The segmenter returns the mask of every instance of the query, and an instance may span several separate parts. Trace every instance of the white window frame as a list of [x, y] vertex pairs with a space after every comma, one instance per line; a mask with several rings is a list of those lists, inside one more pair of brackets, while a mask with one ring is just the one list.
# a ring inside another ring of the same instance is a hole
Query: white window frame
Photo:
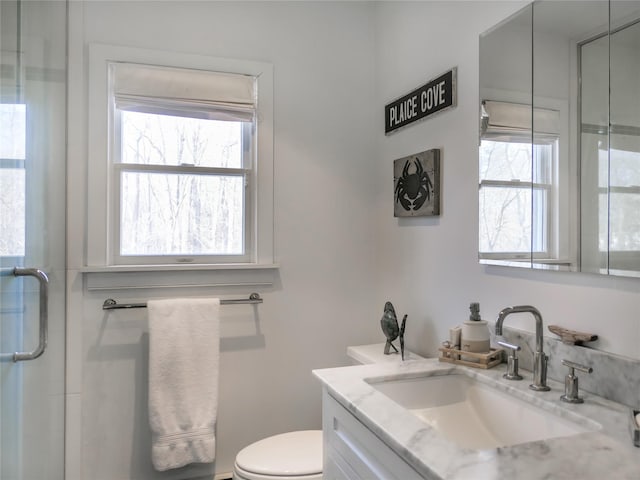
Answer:
[[88, 128], [88, 156], [86, 262], [87, 269], [102, 269], [121, 266], [127, 263], [119, 255], [117, 224], [119, 194], [114, 196], [117, 186], [119, 167], [112, 168], [112, 139], [115, 132], [109, 118], [110, 100], [108, 80], [109, 63], [122, 62], [250, 75], [256, 77], [258, 96], [256, 116], [257, 140], [255, 144], [256, 152], [251, 167], [255, 181], [247, 188], [250, 192], [246, 208], [249, 215], [245, 221], [251, 236], [244, 245], [248, 255], [237, 263], [228, 263], [231, 258], [219, 257], [216, 263], [185, 263], [180, 261], [182, 257], [159, 256], [146, 258], [146, 265], [165, 267], [169, 264], [197, 268], [231, 268], [235, 265], [241, 268], [273, 265], [274, 259], [273, 230], [273, 75], [272, 66], [266, 63], [169, 52], [99, 44], [91, 44], [89, 50]]
[[[516, 179], [508, 180], [481, 179], [479, 183], [480, 191], [484, 188], [505, 188], [515, 190], [521, 189], [528, 190], [532, 192], [536, 191], [545, 192], [546, 202], [546, 208], [544, 212], [535, 211], [543, 216], [539, 224], [535, 224], [535, 219], [531, 218], [530, 245], [529, 250], [525, 252], [505, 251], [479, 252], [480, 259], [504, 259], [508, 260], [537, 259], [553, 258], [554, 252], [553, 226], [557, 223], [554, 212], [556, 201], [554, 193], [554, 182], [558, 159], [557, 138], [546, 137], [545, 139], [538, 137], [536, 144], [531, 144], [533, 148], [532, 155], [534, 157], [536, 145], [540, 143], [552, 146], [552, 157], [549, 162], [548, 171], [540, 172], [549, 182], [540, 182], [524, 181]], [[518, 143], [524, 141], [531, 141], [531, 135], [524, 135], [511, 132], [493, 132], [498, 134], [500, 138], [486, 138], [491, 141], [510, 143]], [[537, 229], [542, 229], [542, 244], [540, 249], [533, 249], [535, 243], [533, 239]], [[536, 201], [532, 195], [532, 202]]]
[[[254, 224], [253, 219], [255, 215], [252, 198], [255, 185], [254, 173], [256, 133], [255, 124], [255, 114], [252, 122], [247, 121], [246, 114], [242, 114], [243, 126], [242, 132], [243, 142], [243, 168], [204, 167], [200, 166], [124, 163], [122, 156], [122, 110], [140, 110], [152, 114], [173, 115], [177, 114], [193, 118], [209, 118], [210, 114], [218, 118], [221, 111], [226, 117], [228, 113], [217, 108], [205, 107], [184, 101], [179, 105], [161, 98], [133, 98], [129, 95], [121, 96], [115, 91], [110, 91], [109, 112], [110, 136], [109, 143], [113, 148], [110, 153], [111, 195], [112, 208], [110, 230], [113, 236], [111, 241], [113, 262], [119, 265], [142, 264], [160, 264], [217, 263], [222, 264], [251, 262], [253, 252]], [[204, 176], [209, 175], [229, 175], [242, 177], [244, 185], [243, 237], [242, 242], [244, 253], [234, 255], [188, 255], [121, 255], [121, 220], [122, 216], [121, 203], [121, 181], [123, 172], [141, 173], [180, 174]], [[161, 77], [173, 79], [174, 68], [167, 69], [153, 68]], [[115, 62], [111, 76], [113, 81], [122, 64]], [[138, 65], [124, 64], [128, 72], [138, 72]], [[147, 65], [140, 65], [143, 71], [148, 70]], [[180, 73], [184, 72], [188, 74], [194, 71], [183, 69]], [[247, 81], [241, 79], [242, 85]]]

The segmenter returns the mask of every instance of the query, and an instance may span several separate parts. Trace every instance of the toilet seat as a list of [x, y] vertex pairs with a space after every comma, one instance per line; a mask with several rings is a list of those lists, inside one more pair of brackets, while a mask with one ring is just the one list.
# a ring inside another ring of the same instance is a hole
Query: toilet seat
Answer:
[[307, 430], [290, 432], [277, 435], [260, 440], [244, 448], [237, 454], [234, 470], [234, 477], [249, 480], [273, 480], [277, 479], [296, 480], [322, 479], [322, 430]]
[[233, 480], [323, 480], [322, 473], [315, 474], [311, 475], [299, 476], [274, 476], [262, 475], [249, 472], [245, 471], [240, 468], [236, 464], [234, 467], [234, 471]]

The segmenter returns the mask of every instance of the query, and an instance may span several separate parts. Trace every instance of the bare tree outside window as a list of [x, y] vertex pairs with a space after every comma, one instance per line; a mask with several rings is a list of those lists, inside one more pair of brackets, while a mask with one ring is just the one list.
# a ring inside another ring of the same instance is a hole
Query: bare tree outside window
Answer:
[[553, 161], [556, 141], [554, 136], [545, 142], [532, 145], [528, 140], [517, 136], [502, 135], [494, 139], [482, 139], [480, 151], [479, 239], [479, 249], [482, 254], [504, 254], [506, 259], [511, 254], [515, 259], [531, 252], [546, 254], [548, 249], [549, 216], [547, 207], [553, 180]]
[[121, 171], [120, 245], [121, 255], [238, 255], [244, 253], [244, 227], [245, 175], [237, 172], [225, 172], [224, 169], [239, 169], [243, 167], [243, 122], [213, 120], [125, 111], [121, 111], [122, 163], [127, 165]]
[[481, 181], [480, 202], [480, 252], [528, 252], [531, 247], [531, 185], [529, 181], [532, 169], [530, 144], [524, 143], [483, 140], [480, 149], [480, 177]]

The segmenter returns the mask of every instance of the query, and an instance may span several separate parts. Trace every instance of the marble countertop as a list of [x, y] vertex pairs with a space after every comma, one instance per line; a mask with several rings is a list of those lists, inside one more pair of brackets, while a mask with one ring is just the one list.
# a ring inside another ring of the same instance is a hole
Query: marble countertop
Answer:
[[[532, 374], [521, 369], [524, 381], [508, 381], [502, 378], [506, 365], [502, 364], [488, 370], [483, 370], [439, 362], [436, 358], [401, 362], [314, 370], [313, 374], [322, 382], [328, 393], [356, 417], [426, 479], [467, 480], [486, 480], [510, 478], [521, 480], [552, 479], [640, 479], [640, 448], [634, 448], [629, 430], [630, 408], [583, 391], [579, 394], [585, 399], [583, 404], [570, 404], [560, 401], [560, 395], [564, 393], [564, 385], [552, 380], [548, 381], [550, 392], [534, 392], [528, 388]], [[566, 418], [593, 420], [602, 426], [599, 430], [570, 436], [491, 449], [475, 450], [460, 447], [367, 383], [366, 379], [387, 380], [435, 374], [463, 373]]]

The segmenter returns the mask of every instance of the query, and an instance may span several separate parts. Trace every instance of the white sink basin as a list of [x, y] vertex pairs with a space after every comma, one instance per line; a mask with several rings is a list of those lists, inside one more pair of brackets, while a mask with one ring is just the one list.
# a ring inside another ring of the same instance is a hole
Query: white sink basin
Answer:
[[568, 436], [598, 430], [600, 425], [585, 418], [569, 419], [537, 406], [517, 397], [462, 374], [447, 374], [405, 379], [383, 380], [370, 379], [366, 381], [373, 387], [443, 434], [446, 438], [464, 448], [477, 449], [495, 448], [551, 438]]

